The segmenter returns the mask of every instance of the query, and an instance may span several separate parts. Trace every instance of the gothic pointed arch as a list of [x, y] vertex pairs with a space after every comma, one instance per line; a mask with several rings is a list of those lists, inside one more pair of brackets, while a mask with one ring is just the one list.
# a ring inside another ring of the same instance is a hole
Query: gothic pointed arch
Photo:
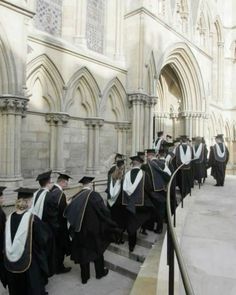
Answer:
[[157, 71], [156, 64], [155, 55], [153, 51], [151, 51], [151, 53], [149, 57], [149, 59], [146, 63], [147, 71], [147, 80], [146, 84], [147, 94], [155, 96], [156, 94], [157, 76]]
[[88, 69], [87, 67], [83, 67], [74, 73], [70, 79], [66, 87], [67, 91], [65, 102], [65, 111], [72, 115], [76, 115], [76, 110], [75, 106], [77, 106], [77, 116], [80, 116], [80, 113], [82, 113], [82, 117], [98, 117], [99, 104], [101, 96], [101, 92], [99, 87], [94, 77]]
[[127, 95], [124, 87], [120, 80], [116, 77], [115, 77], [108, 83], [104, 91], [102, 100], [99, 109], [99, 113], [101, 117], [104, 114], [108, 114], [107, 111], [112, 111], [114, 116], [113, 118], [117, 121], [127, 121], [128, 119], [128, 106]]
[[[29, 93], [30, 103], [29, 102], [30, 108], [36, 109], [45, 107], [46, 102], [48, 106], [48, 111], [56, 111], [58, 112], [63, 111], [63, 103], [62, 96], [64, 84], [64, 81], [60, 73], [55, 65], [49, 57], [45, 54], [44, 54], [37, 57], [31, 61], [27, 65], [27, 87], [31, 92]], [[39, 102], [40, 98], [38, 94], [41, 90], [41, 97], [44, 101]]]
[[0, 23], [0, 93], [3, 94], [16, 94], [17, 92], [17, 84], [18, 86], [16, 71], [16, 66], [15, 61], [14, 54], [11, 48], [6, 34]]
[[198, 63], [194, 55], [188, 45], [184, 43], [176, 43], [168, 48], [160, 59], [157, 66], [157, 71], [160, 76], [161, 71], [166, 65], [170, 65], [170, 66], [177, 76], [181, 86], [181, 90], [183, 97], [183, 103], [182, 101], [183, 111], [194, 110], [198, 112], [202, 112], [206, 111], [205, 90], [202, 76], [200, 68]]

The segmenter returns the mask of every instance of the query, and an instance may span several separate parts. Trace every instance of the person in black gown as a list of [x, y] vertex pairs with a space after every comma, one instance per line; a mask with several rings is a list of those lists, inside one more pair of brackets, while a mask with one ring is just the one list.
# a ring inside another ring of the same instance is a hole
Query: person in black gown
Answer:
[[51, 176], [52, 170], [39, 174], [35, 180], [39, 182], [40, 188], [34, 193], [33, 198], [32, 206], [31, 210], [34, 215], [38, 216], [40, 220], [41, 220], [47, 225], [49, 237], [50, 237], [49, 243], [47, 248], [48, 254], [48, 261], [49, 265], [50, 275], [51, 277], [56, 271], [56, 264], [55, 237], [56, 239], [55, 233], [57, 233], [59, 228], [58, 217], [57, 219], [58, 212], [58, 208], [56, 200], [57, 199], [52, 197], [50, 192], [51, 182]]
[[113, 241], [113, 234], [119, 233], [116, 223], [111, 219], [109, 210], [105, 205], [103, 200], [99, 193], [93, 191], [91, 182], [93, 181], [94, 177], [89, 177], [85, 176], [78, 182], [83, 185], [82, 190], [73, 197], [71, 202], [67, 207], [64, 214], [70, 225], [70, 232], [72, 239], [71, 259], [77, 264], [80, 264], [82, 284], [86, 284], [90, 277], [90, 262], [94, 262], [96, 275], [96, 279], [100, 279], [108, 274], [108, 270], [104, 265], [104, 258], [103, 254], [111, 241]]
[[20, 188], [15, 191], [18, 192], [18, 198], [16, 202], [16, 211], [9, 215], [6, 223], [5, 236], [4, 263], [5, 267], [7, 270], [7, 278], [9, 293], [11, 295], [44, 295], [48, 293], [45, 290], [45, 282], [48, 276], [48, 267], [46, 249], [48, 240], [47, 231], [43, 222], [36, 216], [31, 213], [29, 209], [31, 205], [33, 193], [35, 190], [27, 188]]
[[124, 160], [117, 161], [117, 162], [115, 171], [111, 174], [108, 180], [108, 185], [106, 190], [107, 194], [107, 206], [109, 209], [111, 213], [111, 217], [117, 224], [121, 230], [121, 235], [117, 242], [120, 243], [124, 243], [123, 237], [123, 233], [125, 229], [125, 209], [123, 205], [122, 207], [122, 186], [124, 174], [125, 164], [124, 165]]
[[211, 167], [211, 175], [215, 178], [216, 182], [215, 186], [224, 186], [225, 176], [226, 165], [227, 165], [229, 158], [229, 152], [224, 142], [223, 138], [223, 134], [218, 134], [216, 137], [216, 141], [215, 145], [211, 146], [210, 151], [209, 159], [208, 163], [208, 167]]
[[64, 267], [64, 260], [65, 256], [69, 256], [71, 249], [71, 243], [70, 241], [66, 218], [64, 216], [64, 211], [67, 205], [66, 196], [63, 190], [68, 186], [69, 179], [72, 178], [68, 175], [63, 173], [59, 173], [59, 175], [57, 179], [57, 183], [54, 184], [50, 192], [51, 193], [50, 198], [52, 198], [53, 204], [55, 201], [57, 208], [57, 221], [59, 225], [59, 229], [55, 232], [56, 250], [56, 274], [66, 273], [71, 271], [71, 267]]
[[7, 285], [7, 281], [6, 270], [4, 266], [3, 259], [4, 240], [5, 225], [6, 221], [6, 216], [2, 208], [3, 200], [3, 192], [6, 187], [0, 187], [0, 279], [5, 289]]

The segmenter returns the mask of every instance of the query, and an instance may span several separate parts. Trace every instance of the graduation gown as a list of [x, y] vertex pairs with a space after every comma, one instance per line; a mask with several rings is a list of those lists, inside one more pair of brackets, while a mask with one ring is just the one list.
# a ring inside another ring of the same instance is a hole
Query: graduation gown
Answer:
[[[206, 170], [207, 156], [207, 152], [206, 145], [202, 143], [201, 145], [194, 145], [193, 148], [193, 154], [194, 158], [196, 155], [198, 159], [193, 161], [192, 163], [194, 180], [197, 180], [199, 184], [200, 183], [201, 183], [203, 178], [205, 178]], [[201, 149], [201, 153], [200, 150], [198, 153], [198, 149]]]
[[[48, 243], [47, 252], [49, 268], [49, 275], [52, 276], [56, 271], [56, 263], [55, 259], [56, 253], [56, 237], [55, 233], [57, 233], [59, 229], [58, 216], [57, 218], [58, 212], [56, 198], [53, 198], [48, 190], [44, 188], [40, 188], [34, 195], [33, 204], [31, 209], [32, 213], [36, 215], [45, 223], [48, 233], [49, 238]], [[40, 206], [40, 201], [44, 203]], [[45, 198], [41, 201], [40, 198]], [[39, 207], [42, 207], [40, 211]]]
[[[143, 177], [139, 184], [133, 193], [128, 197], [127, 193], [123, 190], [122, 204], [126, 207], [126, 219], [125, 217], [126, 225], [126, 229], [129, 235], [134, 235], [139, 228], [150, 218], [153, 207], [153, 205], [150, 199], [150, 193], [152, 188], [150, 179], [148, 175], [143, 171]], [[131, 181], [132, 185], [134, 183], [139, 172], [141, 168], [133, 168], [130, 172]]]
[[[191, 192], [191, 189], [193, 185], [192, 167], [191, 162], [190, 163], [185, 165], [178, 171], [176, 179], [178, 187], [180, 188], [180, 192], [182, 197], [183, 198]], [[181, 161], [183, 160], [181, 157], [181, 147], [182, 147], [185, 154], [186, 154], [188, 148], [189, 154], [189, 159], [187, 160], [191, 160], [193, 155], [192, 154], [192, 149], [189, 145], [185, 144], [180, 144], [180, 145], [176, 147], [176, 151], [175, 152], [176, 156], [175, 161], [176, 159], [176, 165], [177, 169], [183, 162]]]
[[55, 232], [56, 245], [57, 259], [59, 254], [64, 260], [64, 255], [70, 255], [70, 249], [71, 245], [69, 235], [69, 231], [67, 225], [67, 221], [65, 217], [64, 216], [64, 211], [67, 206], [66, 197], [64, 193], [60, 188], [55, 185], [52, 188], [50, 193], [51, 193], [50, 197], [56, 205], [57, 209], [57, 220], [58, 228]]
[[70, 232], [72, 239], [71, 256], [71, 260], [82, 265], [99, 259], [111, 242], [116, 240], [116, 233], [120, 233], [115, 222], [111, 219], [109, 210], [105, 205], [103, 200], [100, 194], [90, 189], [83, 189], [73, 197], [71, 202], [67, 207], [64, 214], [70, 225]]
[[124, 229], [125, 227], [125, 217], [126, 211], [125, 213], [125, 208], [122, 204], [122, 186], [123, 182], [120, 180], [119, 186], [120, 188], [118, 194], [117, 192], [117, 196], [113, 195], [112, 196], [111, 187], [111, 181], [113, 186], [117, 185], [111, 176], [110, 179], [108, 181], [108, 185], [106, 190], [107, 194], [107, 207], [109, 208], [111, 215], [112, 220], [114, 220], [121, 229]]
[[[31, 218], [29, 224], [27, 237], [22, 256], [15, 262], [11, 262], [6, 254], [7, 250], [5, 250], [4, 261], [7, 271], [8, 286], [10, 295], [40, 295], [44, 294], [44, 286], [48, 276], [48, 268], [46, 251], [48, 240], [47, 231], [44, 224], [38, 217], [31, 214]], [[19, 226], [23, 217], [26, 212], [19, 214], [15, 212], [11, 215], [10, 224], [10, 232], [12, 241], [14, 241]]]
[[4, 234], [5, 230], [6, 216], [4, 212], [0, 206], [0, 280], [5, 288], [6, 288], [7, 282], [6, 270], [4, 266], [3, 256], [4, 242]]
[[[216, 179], [217, 185], [221, 185], [220, 186], [224, 185], [225, 175], [226, 166], [229, 159], [229, 152], [227, 148], [223, 143], [219, 143], [219, 147], [221, 151], [223, 156], [217, 154], [217, 148], [216, 144], [210, 148], [210, 152], [209, 156], [208, 167], [211, 167], [211, 175]], [[225, 148], [225, 152], [224, 153], [224, 148]]]

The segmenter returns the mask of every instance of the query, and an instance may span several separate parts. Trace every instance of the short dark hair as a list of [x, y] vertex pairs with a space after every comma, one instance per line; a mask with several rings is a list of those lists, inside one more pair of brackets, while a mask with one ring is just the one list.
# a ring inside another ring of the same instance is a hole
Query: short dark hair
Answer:
[[50, 181], [50, 179], [41, 179], [43, 180], [39, 180], [39, 183], [41, 187], [43, 187], [47, 185]]

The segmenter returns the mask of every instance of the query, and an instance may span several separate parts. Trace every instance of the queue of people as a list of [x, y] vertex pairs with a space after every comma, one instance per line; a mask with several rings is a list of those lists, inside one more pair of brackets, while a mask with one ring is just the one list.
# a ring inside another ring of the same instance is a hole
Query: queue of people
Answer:
[[186, 135], [173, 140], [169, 134], [165, 139], [161, 130], [154, 143], [153, 148], [138, 152], [129, 158], [131, 163], [127, 163], [127, 158], [120, 154], [116, 154], [113, 165], [108, 172], [107, 186], [106, 190], [107, 196], [106, 200], [97, 192], [92, 189], [92, 183], [95, 177], [85, 176], [79, 180], [81, 188], [68, 202], [64, 191], [68, 184], [71, 177], [64, 173], [59, 173], [56, 183], [52, 186], [51, 179], [52, 170], [42, 173], [36, 179], [39, 183], [39, 189], [21, 188], [17, 189], [17, 199], [14, 212], [10, 214], [7, 218], [1, 207], [2, 197], [5, 187], [0, 187], [0, 279], [4, 287], [8, 289], [10, 295], [47, 295], [46, 286], [50, 277], [56, 274], [71, 272], [71, 268], [64, 264], [65, 257], [69, 255], [73, 262], [80, 265], [81, 282], [85, 285], [90, 278], [90, 262], [94, 263], [96, 278], [100, 279], [109, 273], [104, 263], [104, 253], [111, 242], [124, 243], [124, 233], [127, 232], [129, 252], [134, 252], [136, 244], [138, 231], [147, 236], [147, 229], [159, 234], [163, 232], [163, 225], [166, 220], [166, 201], [167, 187], [171, 177], [175, 170], [181, 167], [172, 182], [170, 189], [172, 214], [178, 204], [176, 196], [177, 189], [179, 189], [181, 199], [185, 198], [191, 191], [195, 184], [201, 187], [207, 176], [207, 169], [211, 167], [211, 174], [216, 180], [216, 186], [223, 186], [224, 184], [226, 166], [229, 156], [228, 150], [224, 143], [223, 135], [217, 135], [215, 145], [210, 148], [209, 160], [207, 156], [208, 152], [204, 139], [200, 137], [192, 138], [191, 142]]

